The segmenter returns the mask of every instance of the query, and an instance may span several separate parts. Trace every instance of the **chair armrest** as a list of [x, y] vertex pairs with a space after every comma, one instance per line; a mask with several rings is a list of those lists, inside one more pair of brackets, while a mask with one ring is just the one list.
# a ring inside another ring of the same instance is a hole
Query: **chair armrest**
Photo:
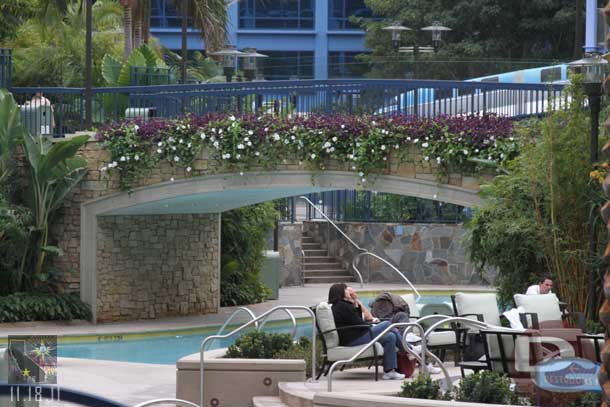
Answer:
[[476, 317], [476, 320], [480, 322], [485, 322], [483, 314], [480, 314], [471, 313], [467, 314], [462, 314], [457, 316], [460, 317]]
[[[539, 329], [539, 322], [538, 318], [537, 313], [525, 312], [519, 314], [520, 320], [524, 327], [524, 328]], [[528, 322], [527, 316], [530, 316], [532, 321], [531, 326]]]
[[343, 330], [353, 328], [366, 328], [370, 330], [371, 328], [372, 327], [368, 324], [360, 324], [356, 325], [351, 325], [339, 327], [334, 329], [325, 331], [320, 333], [322, 335], [324, 335], [331, 332], [338, 331], [336, 332]]

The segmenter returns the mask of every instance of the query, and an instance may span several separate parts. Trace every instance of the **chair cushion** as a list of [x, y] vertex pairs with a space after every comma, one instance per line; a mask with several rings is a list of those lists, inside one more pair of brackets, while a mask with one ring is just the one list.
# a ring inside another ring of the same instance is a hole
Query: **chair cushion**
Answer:
[[[505, 374], [524, 373], [530, 372], [532, 364], [542, 361], [542, 348], [539, 342], [535, 342], [530, 346], [531, 340], [526, 337], [518, 335], [514, 337], [509, 334], [514, 333], [516, 334], [525, 332], [524, 330], [505, 328], [494, 328], [493, 331], [500, 331], [508, 333], [501, 336], [503, 346], [504, 354], [507, 360], [506, 366], [509, 372], [505, 372], [501, 359], [501, 352], [497, 334], [487, 334], [487, 344], [488, 350], [491, 360], [492, 371]], [[531, 351], [535, 352], [532, 355]]]
[[[348, 347], [344, 346], [340, 346], [329, 348], [327, 356], [329, 361], [345, 360], [349, 359], [364, 347], [365, 345], [359, 346], [352, 346]], [[373, 347], [371, 347], [360, 356], [359, 359], [370, 358], [374, 357]], [[377, 356], [383, 356], [383, 348], [381, 344], [377, 343], [373, 346], [375, 346], [377, 350]]]
[[[456, 307], [458, 315], [471, 314], [482, 314], [485, 323], [496, 326], [501, 326], [500, 317], [495, 293], [456, 293], [455, 298]], [[476, 319], [476, 317], [468, 317], [472, 319]]]
[[[536, 313], [538, 317], [538, 321], [541, 323], [547, 321], [562, 321], [562, 316], [557, 296], [553, 293], [548, 294], [532, 295], [515, 294], [514, 297], [515, 303], [518, 307], [522, 307], [526, 313]], [[544, 324], [548, 327], [549, 324]]]
[[433, 331], [428, 338], [427, 345], [429, 346], [456, 345], [456, 335], [454, 331]]
[[[337, 329], [334, 321], [334, 317], [332, 312], [331, 305], [325, 302], [321, 302], [316, 308], [316, 318], [318, 326], [321, 332], [325, 332], [327, 331]], [[334, 348], [339, 345], [339, 337], [337, 332], [335, 331], [328, 333], [324, 334], [324, 340], [328, 349]]]
[[411, 294], [405, 294], [400, 296], [408, 303], [410, 314], [410, 318], [411, 317], [419, 318], [419, 313], [416, 302], [415, 294], [409, 293]]

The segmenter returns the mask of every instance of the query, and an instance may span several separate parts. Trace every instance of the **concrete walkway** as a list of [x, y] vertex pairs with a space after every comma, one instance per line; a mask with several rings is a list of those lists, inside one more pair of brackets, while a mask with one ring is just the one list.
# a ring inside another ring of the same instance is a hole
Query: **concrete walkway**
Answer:
[[[58, 321], [11, 323], [0, 324], [0, 338], [10, 335], [57, 335], [61, 336], [74, 335], [103, 335], [154, 332], [198, 328], [221, 325], [234, 312], [237, 307], [222, 307], [218, 313], [194, 316], [164, 318], [152, 320], [137, 320], [133, 321], [99, 324], [93, 324], [87, 321], [62, 322]], [[281, 305], [304, 305], [308, 306], [316, 304], [327, 299], [329, 284], [312, 284], [304, 286], [280, 288], [279, 299], [248, 306], [257, 316], [274, 307]], [[477, 286], [442, 286], [418, 285], [418, 290], [426, 292], [469, 291], [490, 292], [492, 288]], [[361, 288], [356, 286], [356, 291], [394, 291], [408, 291], [408, 287], [403, 284], [369, 284]], [[285, 319], [286, 315], [278, 312], [272, 319]], [[307, 313], [303, 312], [295, 315], [306, 317]]]

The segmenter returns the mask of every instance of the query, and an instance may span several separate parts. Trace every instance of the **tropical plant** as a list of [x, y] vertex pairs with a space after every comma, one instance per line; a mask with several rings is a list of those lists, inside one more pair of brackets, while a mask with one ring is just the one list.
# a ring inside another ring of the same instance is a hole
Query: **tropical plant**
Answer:
[[455, 400], [477, 403], [512, 405], [531, 405], [530, 401], [526, 398], [520, 396], [511, 390], [511, 381], [510, 379], [495, 372], [486, 371], [482, 371], [467, 376], [461, 379], [459, 385], [455, 390]]
[[[102, 61], [102, 75], [108, 86], [122, 86], [139, 85], [132, 82], [132, 73], [134, 68], [141, 68], [153, 70], [158, 69], [168, 69], [166, 64], [150, 46], [143, 44], [131, 53], [124, 63], [110, 54], [105, 55]], [[164, 84], [168, 84], [166, 80]], [[149, 83], [153, 85], [156, 83]]]
[[439, 381], [435, 380], [433, 381], [429, 374], [423, 375], [421, 374], [416, 376], [413, 380], [404, 382], [400, 394], [399, 392], [400, 397], [434, 400], [443, 399], [443, 393], [441, 390]]
[[18, 293], [5, 296], [0, 296], [0, 323], [28, 321], [65, 320], [82, 319], [87, 320], [91, 319], [91, 311], [89, 305], [82, 302], [78, 294], [73, 293], [57, 295], [51, 294], [29, 293]]
[[31, 272], [32, 283], [37, 280], [44, 280], [45, 278], [42, 272], [45, 258], [48, 253], [61, 254], [58, 248], [48, 245], [49, 224], [52, 217], [68, 193], [82, 180], [86, 173], [86, 159], [75, 155], [78, 151], [89, 139], [88, 135], [78, 136], [54, 143], [41, 136], [34, 136], [26, 133], [23, 145], [27, 161], [28, 185], [26, 192], [26, 202], [33, 214], [33, 224], [31, 232], [31, 249], [25, 252], [22, 263], [25, 267], [27, 256], [30, 255], [33, 265]]
[[[483, 205], [475, 211], [472, 221], [467, 224], [467, 247], [472, 261], [482, 266], [497, 267], [499, 279], [496, 283], [504, 303], [509, 303], [513, 293], [523, 292], [541, 273], [552, 274], [556, 283], [555, 289], [562, 300], [581, 311], [596, 309], [601, 293], [589, 293], [587, 287], [591, 276], [599, 287], [603, 263], [598, 251], [605, 245], [607, 235], [598, 214], [600, 206], [605, 200], [599, 184], [599, 170], [592, 169], [589, 159], [589, 139], [582, 136], [590, 131], [589, 113], [584, 109], [584, 97], [577, 79], [576, 83], [570, 87], [570, 105], [567, 110], [551, 113], [544, 119], [529, 122], [518, 130], [522, 138], [521, 154], [508, 165], [508, 174], [496, 177], [491, 184], [482, 187]], [[589, 254], [589, 227], [591, 214], [599, 244], [592, 258]], [[595, 315], [589, 314], [589, 318], [594, 319]]]
[[8, 198], [12, 195], [9, 189], [9, 184], [14, 173], [15, 164], [14, 161], [16, 145], [22, 140], [26, 132], [21, 122], [20, 110], [11, 93], [3, 89], [0, 89], [0, 195]]

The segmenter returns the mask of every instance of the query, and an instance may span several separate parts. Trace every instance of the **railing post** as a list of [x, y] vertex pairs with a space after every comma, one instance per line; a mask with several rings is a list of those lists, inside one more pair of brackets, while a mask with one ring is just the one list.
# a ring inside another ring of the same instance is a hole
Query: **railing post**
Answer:
[[483, 91], [483, 114], [486, 114], [487, 112], [487, 94], [485, 88]]
[[413, 103], [414, 109], [413, 113], [415, 117], [419, 116], [419, 89], [416, 87], [414, 90], [414, 94]]

